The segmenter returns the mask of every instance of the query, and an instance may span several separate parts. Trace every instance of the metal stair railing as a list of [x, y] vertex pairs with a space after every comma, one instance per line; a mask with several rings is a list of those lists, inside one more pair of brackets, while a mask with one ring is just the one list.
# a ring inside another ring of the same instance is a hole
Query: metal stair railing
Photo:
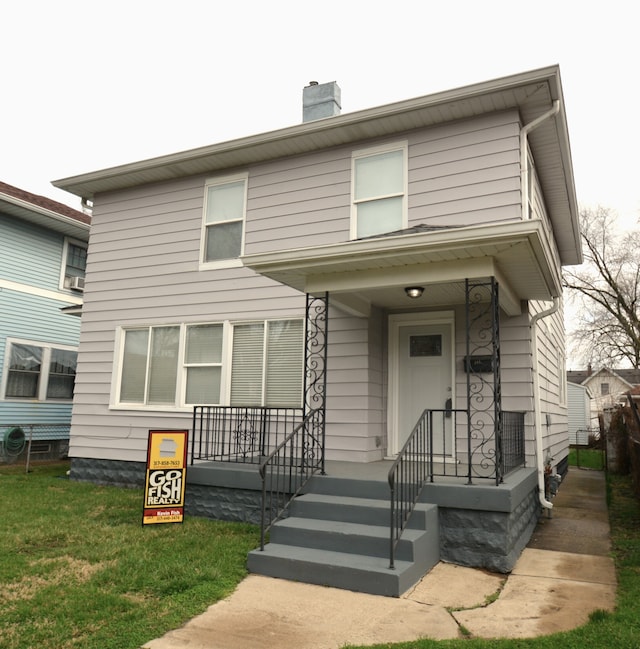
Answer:
[[446, 409], [444, 410], [424, 410], [388, 473], [388, 481], [390, 489], [390, 547], [389, 551], [390, 569], [395, 569], [395, 554], [398, 543], [418, 500], [425, 484], [428, 480], [433, 481], [434, 469], [434, 415], [441, 417], [444, 425], [445, 420], [462, 411]]
[[262, 482], [262, 500], [260, 549], [264, 550], [266, 534], [273, 524], [285, 514], [291, 502], [314, 474], [320, 472], [324, 475], [324, 424], [325, 412], [322, 407], [310, 411], [305, 417], [265, 459], [260, 465], [259, 470]]

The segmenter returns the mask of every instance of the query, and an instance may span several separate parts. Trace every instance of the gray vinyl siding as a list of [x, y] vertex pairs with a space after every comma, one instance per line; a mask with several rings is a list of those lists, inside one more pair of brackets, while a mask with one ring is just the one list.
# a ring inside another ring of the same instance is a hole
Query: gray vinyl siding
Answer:
[[[96, 196], [94, 206], [80, 342], [80, 357], [73, 414], [71, 456], [101, 459], [144, 461], [149, 428], [191, 428], [190, 411], [115, 408], [112, 400], [113, 380], [117, 376], [116, 335], [119, 327], [167, 324], [255, 320], [304, 316], [304, 295], [243, 268], [201, 269], [199, 262], [205, 175]], [[408, 224], [468, 225], [521, 219], [518, 114], [506, 112], [399, 135], [388, 142], [408, 141]], [[373, 141], [228, 171], [248, 173], [244, 254], [250, 254], [349, 241], [352, 150], [381, 144]], [[366, 461], [380, 459], [386, 453], [387, 315], [375, 309], [369, 319], [356, 318], [332, 309], [329, 325], [327, 408], [327, 458]], [[526, 327], [503, 322], [504, 358], [503, 408], [511, 410], [531, 411], [531, 374]], [[464, 312], [456, 308], [456, 339], [459, 347], [464, 342]]]
[[[543, 439], [543, 447], [546, 459], [547, 454], [552, 458], [554, 466], [568, 455], [569, 441], [566, 398], [562, 401], [562, 387], [561, 382], [565, 381], [566, 371], [559, 361], [559, 353], [564, 354], [565, 340], [563, 317], [563, 311], [561, 307], [557, 312], [538, 321], [537, 329], [538, 341], [538, 373], [541, 403], [541, 427]], [[530, 302], [530, 311], [532, 315], [549, 307], [549, 303]]]
[[386, 318], [379, 310], [374, 310], [369, 320], [346, 315], [336, 310], [331, 310], [329, 329], [327, 404], [327, 458], [332, 460], [371, 461], [382, 459], [384, 450], [384, 437], [386, 433], [386, 416], [383, 399], [383, 384], [385, 380], [383, 362], [384, 347], [383, 322]]
[[[400, 135], [388, 142], [408, 141], [408, 225], [473, 225], [521, 218], [519, 148], [519, 124], [517, 114], [507, 112]], [[258, 165], [249, 170], [248, 205], [245, 246], [247, 254], [349, 241], [350, 221], [351, 158], [353, 149], [364, 149], [381, 143], [371, 142]]]
[[205, 179], [201, 176], [159, 186], [149, 186], [97, 198], [94, 209], [86, 280], [87, 292], [83, 309], [79, 364], [73, 413], [70, 455], [99, 459], [144, 460], [149, 429], [166, 427], [182, 429], [191, 427], [191, 410], [114, 409], [111, 404], [112, 378], [117, 376], [116, 333], [119, 327], [128, 326], [273, 319], [278, 318], [304, 317], [304, 296], [298, 292], [256, 275], [246, 268], [199, 270], [201, 222]]

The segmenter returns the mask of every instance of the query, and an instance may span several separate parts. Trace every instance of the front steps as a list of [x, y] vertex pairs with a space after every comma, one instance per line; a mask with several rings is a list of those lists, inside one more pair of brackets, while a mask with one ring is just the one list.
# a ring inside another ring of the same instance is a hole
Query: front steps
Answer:
[[312, 481], [308, 492], [296, 498], [290, 507], [289, 516], [273, 525], [270, 532], [270, 540], [264, 551], [254, 550], [248, 554], [248, 567], [250, 572], [307, 583], [329, 586], [373, 594], [398, 597], [411, 587], [439, 561], [440, 553], [437, 505], [418, 503], [396, 549], [395, 569], [389, 569], [389, 510], [388, 487], [384, 483], [317, 476]]

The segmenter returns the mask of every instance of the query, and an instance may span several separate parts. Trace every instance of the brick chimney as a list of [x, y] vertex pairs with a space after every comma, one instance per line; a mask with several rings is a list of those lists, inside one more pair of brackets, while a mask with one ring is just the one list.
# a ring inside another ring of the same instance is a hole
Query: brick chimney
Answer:
[[341, 90], [335, 81], [321, 84], [316, 81], [312, 81], [303, 90], [303, 122], [307, 122], [315, 120], [339, 115], [341, 108]]

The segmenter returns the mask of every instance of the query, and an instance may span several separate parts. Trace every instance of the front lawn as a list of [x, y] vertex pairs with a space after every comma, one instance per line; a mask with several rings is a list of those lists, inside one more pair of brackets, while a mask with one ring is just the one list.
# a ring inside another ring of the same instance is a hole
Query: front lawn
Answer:
[[0, 466], [0, 487], [2, 510], [0, 529], [0, 646], [4, 649], [136, 649], [145, 642], [181, 625], [216, 601], [229, 595], [245, 575], [247, 552], [258, 545], [259, 535], [256, 526], [220, 522], [188, 517], [183, 524], [166, 524], [141, 527], [143, 490], [100, 486], [70, 481], [66, 476], [68, 464], [38, 465], [27, 475], [21, 466]]
[[[23, 467], [0, 466], [0, 485], [3, 511], [0, 527], [0, 648], [5, 649], [136, 649], [146, 642], [178, 627], [216, 601], [229, 595], [245, 575], [246, 553], [258, 544], [258, 528], [249, 525], [225, 523], [188, 517], [183, 525], [141, 526], [142, 491], [72, 482], [66, 478], [67, 465], [36, 466], [27, 476]], [[611, 529], [619, 583], [617, 607], [614, 613], [596, 612], [588, 624], [571, 632], [528, 640], [482, 640], [466, 637], [451, 641], [422, 640], [394, 645], [377, 645], [379, 649], [521, 649], [638, 649], [640, 645], [640, 508], [627, 477], [611, 476], [609, 482]]]

